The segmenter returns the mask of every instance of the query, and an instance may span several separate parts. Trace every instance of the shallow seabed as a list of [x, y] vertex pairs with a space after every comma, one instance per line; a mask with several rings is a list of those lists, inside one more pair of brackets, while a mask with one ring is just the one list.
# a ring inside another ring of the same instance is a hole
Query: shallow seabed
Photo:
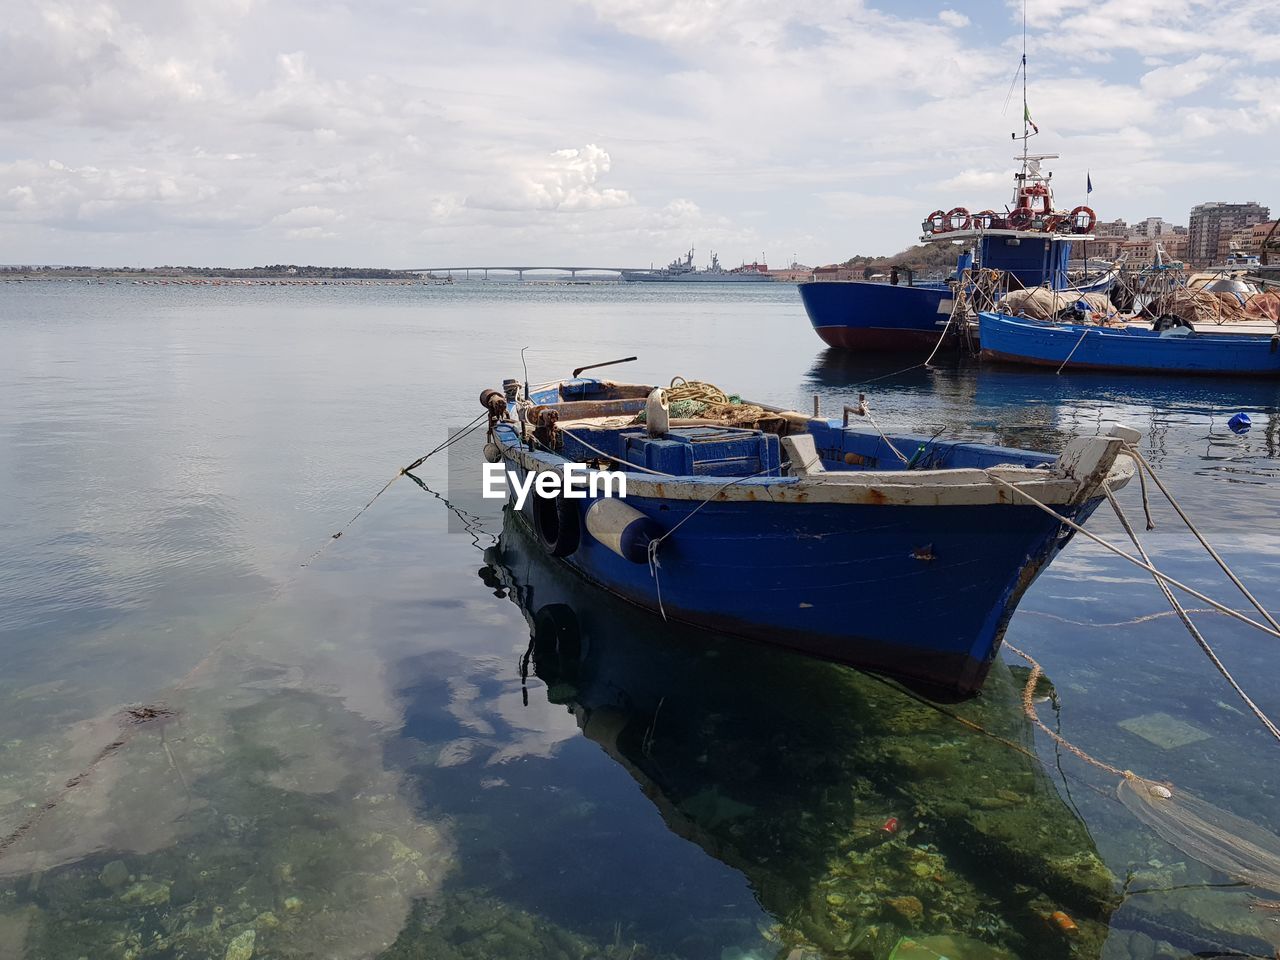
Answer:
[[[711, 958], [961, 959], [1275, 957], [1280, 922], [1244, 888], [1169, 845], [1116, 801], [1116, 781], [1032, 731], [1019, 714], [1025, 666], [1009, 653], [977, 701], [938, 705], [855, 671], [670, 626], [600, 596], [532, 550], [521, 526], [479, 496], [479, 445], [466, 441], [422, 467], [423, 487], [401, 478], [339, 539], [330, 538], [400, 468], [478, 414], [477, 393], [511, 375], [546, 380], [593, 361], [640, 355], [616, 375], [635, 380], [708, 379], [752, 398], [808, 409], [816, 392], [830, 411], [865, 390], [881, 424], [1044, 449], [1117, 420], [1142, 429], [1145, 454], [1265, 605], [1280, 609], [1280, 385], [969, 368], [909, 369], [919, 356], [855, 363], [821, 348], [791, 287], [697, 288], [459, 284], [453, 287], [201, 288], [64, 283], [0, 285], [0, 958]], [[1025, 596], [1008, 637], [1043, 663], [1050, 681], [1037, 691], [1041, 716], [1091, 755], [1176, 786], [1277, 833], [1277, 746], [1242, 709], [1141, 572], [1078, 537]], [[1216, 615], [1196, 614], [1203, 630], [1264, 710], [1280, 715], [1273, 640]], [[1231, 588], [1167, 509], [1158, 508], [1147, 549], [1169, 573], [1227, 599]], [[1100, 510], [1089, 529], [1119, 542], [1120, 525]], [[1239, 437], [1225, 423], [1242, 410], [1255, 426]], [[1134, 484], [1121, 497], [1132, 518], [1142, 515]], [[470, 515], [449, 514], [446, 493]]]

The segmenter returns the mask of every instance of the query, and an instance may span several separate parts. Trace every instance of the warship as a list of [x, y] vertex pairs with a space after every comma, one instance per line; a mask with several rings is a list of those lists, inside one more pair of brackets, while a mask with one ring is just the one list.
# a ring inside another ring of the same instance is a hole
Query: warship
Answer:
[[712, 251], [710, 265], [705, 269], [698, 269], [693, 266], [694, 250], [692, 246], [684, 257], [675, 259], [664, 268], [648, 270], [622, 270], [622, 280], [630, 282], [767, 282], [772, 280], [766, 263], [754, 262], [726, 270], [720, 263], [716, 253]]

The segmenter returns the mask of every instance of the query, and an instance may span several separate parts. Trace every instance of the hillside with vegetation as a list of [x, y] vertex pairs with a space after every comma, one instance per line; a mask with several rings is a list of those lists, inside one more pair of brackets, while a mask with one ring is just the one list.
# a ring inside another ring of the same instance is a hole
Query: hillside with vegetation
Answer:
[[865, 278], [877, 273], [886, 273], [893, 267], [906, 267], [921, 275], [950, 272], [954, 267], [958, 250], [952, 244], [932, 243], [912, 246], [895, 254], [887, 256], [878, 256], [855, 255], [840, 265], [856, 269], [862, 267]]

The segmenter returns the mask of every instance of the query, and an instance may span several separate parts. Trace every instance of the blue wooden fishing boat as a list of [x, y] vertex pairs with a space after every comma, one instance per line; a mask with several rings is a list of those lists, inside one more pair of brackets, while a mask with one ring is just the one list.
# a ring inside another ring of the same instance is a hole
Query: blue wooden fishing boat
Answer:
[[1132, 323], [1115, 327], [1036, 320], [985, 311], [978, 316], [982, 358], [1001, 362], [1071, 369], [1088, 369], [1156, 373], [1280, 377], [1280, 332], [1268, 325], [1256, 324], [1256, 331], [1208, 332], [1180, 324], [1159, 331], [1146, 323]]
[[697, 417], [672, 418], [662, 389], [575, 376], [528, 394], [516, 380], [480, 397], [491, 413], [487, 460], [502, 464], [515, 485], [578, 463], [594, 481], [610, 469], [625, 476], [626, 498], [604, 496], [603, 485], [572, 498], [563, 491], [509, 498], [548, 553], [610, 592], [664, 617], [971, 694], [981, 686], [1019, 597], [1070, 538], [1070, 530], [1014, 492], [1025, 493], [1077, 523], [1085, 521], [1103, 497], [1102, 484], [1121, 487], [1133, 473], [1119, 436], [1071, 438], [1059, 455], [881, 431], [849, 423], [852, 407], [837, 421], [763, 404], [710, 404]]

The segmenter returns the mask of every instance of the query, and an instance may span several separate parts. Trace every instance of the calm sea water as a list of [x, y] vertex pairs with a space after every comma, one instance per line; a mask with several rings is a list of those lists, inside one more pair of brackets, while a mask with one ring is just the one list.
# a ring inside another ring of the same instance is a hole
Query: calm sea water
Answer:
[[[331, 537], [402, 467], [479, 413], [478, 393], [510, 376], [550, 379], [588, 362], [639, 355], [616, 375], [649, 383], [686, 375], [773, 403], [833, 410], [865, 390], [881, 424], [1044, 449], [1119, 420], [1144, 431], [1143, 449], [1179, 499], [1266, 605], [1280, 610], [1280, 385], [1035, 373], [957, 366], [894, 373], [920, 357], [856, 363], [821, 349], [792, 287], [720, 288], [459, 284], [453, 287], [160, 287], [57, 283], [0, 286], [0, 847], [0, 958], [460, 957], [916, 958], [1273, 956], [1280, 924], [1243, 889], [1170, 845], [1115, 800], [1115, 779], [1035, 734], [1019, 715], [1022, 664], [1012, 653], [978, 702], [933, 706], [858, 672], [670, 627], [598, 596], [542, 559], [465, 478], [479, 479], [479, 444], [464, 442], [393, 485], [339, 540]], [[1039, 709], [1048, 723], [1091, 755], [1175, 785], [1266, 830], [1280, 833], [1278, 750], [1219, 678], [1142, 572], [1078, 537], [1025, 597], [1007, 636], [1041, 662], [1054, 687]], [[1203, 631], [1263, 709], [1280, 715], [1275, 640], [1218, 616], [1199, 615]], [[1147, 549], [1169, 573], [1235, 603], [1228, 584], [1169, 511], [1158, 507]], [[1119, 524], [1099, 511], [1089, 528], [1118, 542]], [[1225, 421], [1243, 410], [1254, 427], [1238, 437]], [[1141, 517], [1136, 485], [1121, 496], [1131, 516]], [[469, 513], [449, 525], [448, 493]]]

